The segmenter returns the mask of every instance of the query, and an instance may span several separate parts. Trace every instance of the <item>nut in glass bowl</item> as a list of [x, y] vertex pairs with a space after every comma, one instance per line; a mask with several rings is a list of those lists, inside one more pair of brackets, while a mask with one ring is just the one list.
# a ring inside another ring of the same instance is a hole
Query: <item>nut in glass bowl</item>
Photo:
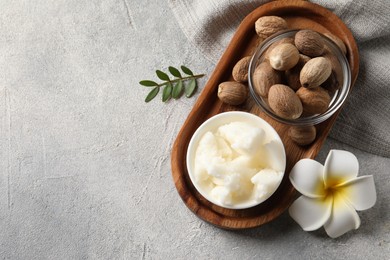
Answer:
[[[264, 41], [258, 48], [252, 58], [249, 65], [248, 80], [250, 92], [254, 100], [267, 115], [280, 122], [295, 127], [312, 127], [330, 118], [343, 104], [351, 88], [351, 71], [347, 60], [341, 48], [328, 36], [309, 30], [287, 30], [271, 36]], [[303, 145], [310, 143], [306, 141]]]

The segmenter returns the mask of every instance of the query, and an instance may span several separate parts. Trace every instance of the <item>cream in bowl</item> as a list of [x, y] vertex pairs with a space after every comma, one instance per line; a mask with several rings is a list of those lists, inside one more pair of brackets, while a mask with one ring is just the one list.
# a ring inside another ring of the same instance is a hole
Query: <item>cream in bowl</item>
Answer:
[[285, 152], [282, 141], [276, 131], [265, 121], [259, 117], [245, 112], [225, 112], [212, 117], [203, 123], [195, 132], [189, 144], [187, 152], [187, 168], [191, 181], [200, 194], [209, 201], [219, 206], [232, 209], [242, 209], [255, 206], [267, 200], [278, 188], [283, 178], [286, 162]]

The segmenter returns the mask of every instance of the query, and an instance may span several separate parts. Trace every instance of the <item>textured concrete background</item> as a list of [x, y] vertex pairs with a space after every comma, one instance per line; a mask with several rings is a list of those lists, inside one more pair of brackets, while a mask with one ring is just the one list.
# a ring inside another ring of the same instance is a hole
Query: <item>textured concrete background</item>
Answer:
[[[235, 232], [221, 230], [201, 221], [186, 208], [177, 193], [172, 181], [170, 169], [170, 150], [177, 134], [196, 99], [183, 99], [165, 104], [156, 99], [147, 105], [143, 102], [148, 90], [138, 85], [140, 79], [155, 78], [153, 70], [186, 64], [196, 72], [211, 74], [214, 66], [187, 42], [165, 1], [107, 0], [103, 1], [59, 0], [14, 1], [0, 0], [0, 259], [9, 259], [248, 259], [381, 259], [390, 254], [390, 228], [389, 177], [390, 159], [371, 155], [329, 139], [317, 159], [323, 163], [329, 149], [345, 149], [357, 154], [361, 167], [360, 174], [374, 174], [379, 199], [373, 209], [359, 213], [362, 223], [361, 228], [334, 240], [328, 238], [323, 229], [309, 233], [305, 232], [286, 214], [272, 222], [257, 229]], [[207, 80], [207, 76], [199, 81], [200, 90]]]

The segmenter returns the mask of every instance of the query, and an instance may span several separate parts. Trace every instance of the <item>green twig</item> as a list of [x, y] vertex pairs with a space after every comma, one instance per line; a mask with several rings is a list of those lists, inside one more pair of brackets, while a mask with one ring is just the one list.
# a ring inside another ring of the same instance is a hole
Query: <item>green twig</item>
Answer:
[[[165, 102], [172, 98], [177, 99], [181, 97], [184, 91], [186, 97], [188, 98], [192, 96], [196, 92], [197, 86], [196, 80], [204, 76], [204, 74], [200, 74], [194, 75], [192, 71], [188, 68], [182, 65], [181, 68], [182, 72], [187, 75], [183, 77], [180, 71], [176, 67], [169, 66], [168, 71], [176, 78], [171, 79], [168, 74], [160, 70], [156, 70], [156, 74], [159, 79], [164, 81], [162, 83], [158, 83], [154, 81], [150, 80], [143, 80], [139, 82], [141, 86], [150, 87], [154, 88], [150, 91], [145, 99], [145, 102], [149, 102], [155, 98], [159, 92], [160, 88], [164, 86], [162, 97], [162, 101]], [[189, 81], [189, 83], [185, 85], [184, 84], [185, 81]]]

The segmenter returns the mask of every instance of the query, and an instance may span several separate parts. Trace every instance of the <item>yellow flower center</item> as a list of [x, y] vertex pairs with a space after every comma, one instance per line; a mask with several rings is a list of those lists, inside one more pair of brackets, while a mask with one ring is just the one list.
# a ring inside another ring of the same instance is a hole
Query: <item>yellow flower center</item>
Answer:
[[345, 178], [328, 178], [326, 184], [324, 188], [325, 198], [332, 198], [333, 202], [333, 207], [336, 208], [343, 205], [344, 204], [344, 200], [348, 197], [347, 191], [345, 188], [344, 190], [342, 186], [339, 185], [343, 184], [346, 180]]

